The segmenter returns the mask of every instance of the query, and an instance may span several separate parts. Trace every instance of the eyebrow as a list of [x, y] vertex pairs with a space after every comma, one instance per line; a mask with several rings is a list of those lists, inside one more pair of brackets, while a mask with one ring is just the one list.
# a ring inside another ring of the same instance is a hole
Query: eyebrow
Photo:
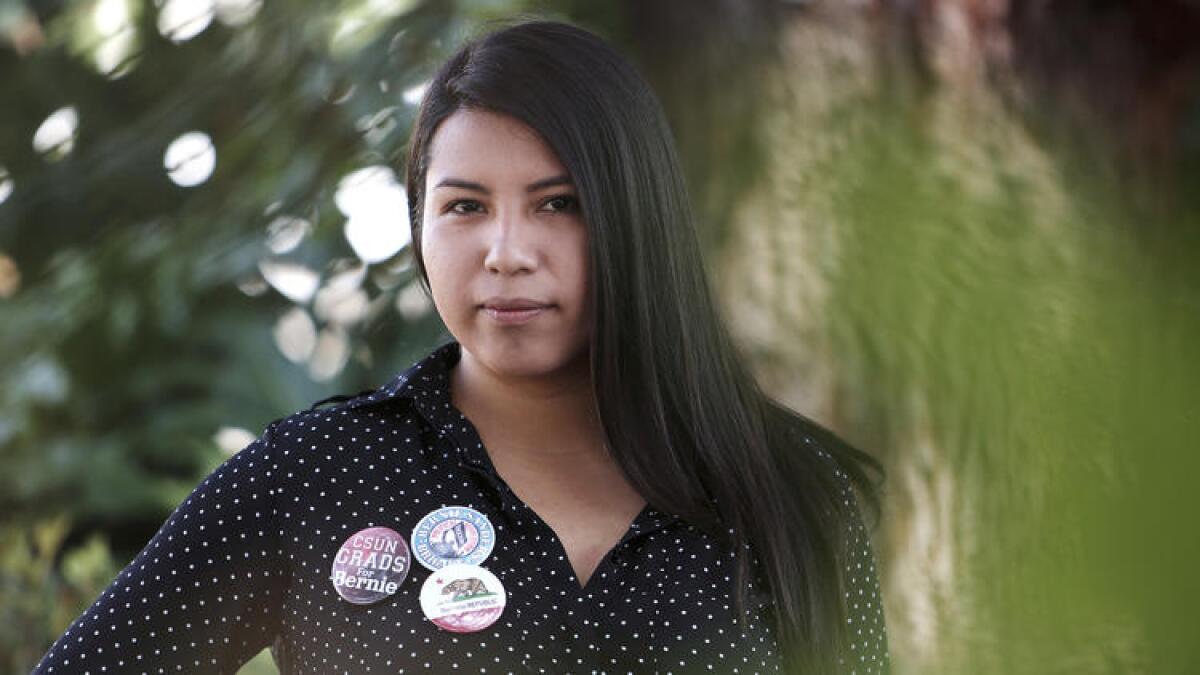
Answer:
[[[453, 177], [447, 177], [436, 184], [434, 188], [448, 187], [465, 189], [490, 195], [490, 190], [479, 183]], [[526, 186], [526, 191], [530, 193], [536, 192], [549, 187], [563, 185], [572, 186], [572, 181], [568, 175], [557, 175], [533, 182]]]

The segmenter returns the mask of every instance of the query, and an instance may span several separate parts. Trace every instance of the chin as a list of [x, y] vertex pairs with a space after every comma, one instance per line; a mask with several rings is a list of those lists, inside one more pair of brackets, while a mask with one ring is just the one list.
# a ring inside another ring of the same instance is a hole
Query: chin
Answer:
[[586, 342], [581, 345], [559, 339], [549, 339], [535, 335], [510, 335], [476, 334], [459, 341], [481, 364], [499, 376], [516, 378], [543, 377], [553, 375], [578, 367], [580, 358], [586, 358], [588, 348]]

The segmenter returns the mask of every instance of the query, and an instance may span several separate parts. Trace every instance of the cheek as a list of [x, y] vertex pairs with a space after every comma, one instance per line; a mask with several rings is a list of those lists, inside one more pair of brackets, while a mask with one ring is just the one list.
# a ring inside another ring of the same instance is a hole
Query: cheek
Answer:
[[577, 238], [573, 245], [572, 263], [571, 267], [574, 271], [573, 279], [575, 287], [575, 294], [582, 301], [588, 298], [588, 287], [590, 283], [590, 277], [589, 270], [590, 266], [588, 240], [585, 232]]
[[422, 241], [422, 258], [429, 281], [435, 305], [443, 316], [461, 310], [459, 306], [467, 301], [463, 298], [466, 281], [462, 267], [463, 257], [448, 250], [443, 241], [434, 233], [429, 233]]

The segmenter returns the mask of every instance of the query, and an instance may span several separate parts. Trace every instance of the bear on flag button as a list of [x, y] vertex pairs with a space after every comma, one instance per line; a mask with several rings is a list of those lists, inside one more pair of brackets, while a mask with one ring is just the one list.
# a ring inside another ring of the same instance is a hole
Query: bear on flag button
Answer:
[[502, 615], [507, 599], [505, 589], [497, 577], [485, 568], [476, 565], [452, 564], [432, 572], [424, 583], [420, 595], [420, 603], [425, 616], [443, 630], [459, 633], [480, 631], [492, 625]]

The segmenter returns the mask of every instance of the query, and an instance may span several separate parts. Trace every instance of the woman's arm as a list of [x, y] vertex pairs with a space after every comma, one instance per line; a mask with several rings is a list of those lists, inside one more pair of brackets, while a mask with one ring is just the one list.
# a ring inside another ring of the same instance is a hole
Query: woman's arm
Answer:
[[273, 444], [274, 423], [261, 437], [221, 465], [200, 484], [172, 514], [149, 543], [102, 594], [56, 641], [33, 672], [38, 673], [232, 673], [274, 640], [279, 628], [282, 602], [288, 583], [276, 507], [280, 494], [279, 467]]
[[859, 504], [848, 477], [839, 468], [838, 473], [844, 484], [843, 493], [851, 518], [848, 524], [848, 546], [844, 572], [846, 584], [845, 598], [848, 621], [849, 649], [842, 660], [842, 672], [848, 675], [873, 675], [890, 673], [890, 660], [887, 635], [877, 568], [869, 534], [861, 515]]

